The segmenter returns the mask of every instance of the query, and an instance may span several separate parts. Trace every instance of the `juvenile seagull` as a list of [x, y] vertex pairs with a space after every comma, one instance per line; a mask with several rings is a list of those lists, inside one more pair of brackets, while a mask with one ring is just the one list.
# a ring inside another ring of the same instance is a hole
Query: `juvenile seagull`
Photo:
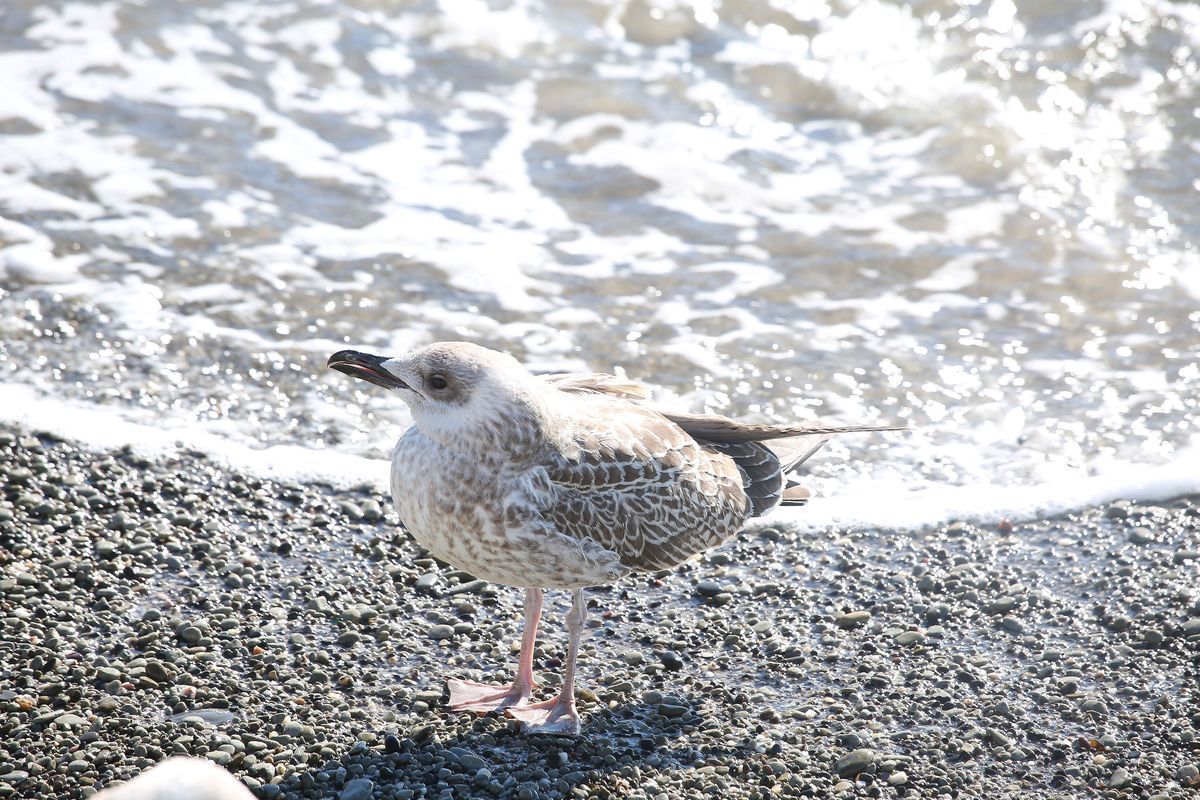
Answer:
[[[632, 571], [651, 572], [669, 569], [736, 536], [745, 521], [783, 504], [803, 504], [809, 491], [788, 482], [785, 475], [815, 452], [833, 433], [895, 429], [887, 427], [776, 426], [745, 424], [720, 416], [674, 413], [649, 404], [647, 387], [603, 374], [536, 376], [509, 355], [464, 342], [435, 343], [407, 355], [388, 358], [347, 350], [330, 356], [328, 367], [398, 393], [410, 408], [415, 423], [399, 439], [392, 458], [391, 489], [401, 521], [418, 542], [437, 557], [479, 578], [525, 589], [525, 625], [516, 678], [510, 686], [495, 686], [454, 679], [448, 681], [452, 710], [484, 712], [504, 709], [533, 732], [578, 734], [581, 725], [574, 698], [575, 665], [586, 615], [583, 588], [613, 582]], [[561, 690], [553, 700], [535, 703], [532, 662], [544, 588], [566, 588], [574, 593], [568, 620], [569, 650]]]

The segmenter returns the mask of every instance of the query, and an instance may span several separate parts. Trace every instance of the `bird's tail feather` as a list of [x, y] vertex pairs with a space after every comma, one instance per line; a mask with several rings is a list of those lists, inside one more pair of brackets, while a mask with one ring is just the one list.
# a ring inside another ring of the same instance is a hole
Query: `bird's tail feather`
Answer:
[[729, 443], [754, 441], [759, 442], [798, 437], [827, 437], [834, 434], [906, 430], [905, 426], [835, 426], [813, 425], [774, 425], [743, 423], [723, 416], [692, 414], [656, 409], [661, 414], [678, 425], [695, 438], [708, 441]]
[[806, 436], [772, 440], [767, 447], [778, 457], [781, 467], [781, 472], [785, 474], [800, 466], [820, 449], [833, 437], [830, 433], [816, 437]]

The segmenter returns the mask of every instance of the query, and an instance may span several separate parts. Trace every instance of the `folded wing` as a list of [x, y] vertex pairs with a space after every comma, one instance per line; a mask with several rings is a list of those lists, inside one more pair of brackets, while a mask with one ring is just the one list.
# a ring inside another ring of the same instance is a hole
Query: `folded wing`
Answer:
[[642, 571], [666, 570], [733, 537], [753, 510], [753, 502], [746, 492], [742, 472], [733, 456], [695, 440], [678, 426], [654, 411], [621, 401], [597, 401], [588, 415], [577, 422], [573, 441], [548, 457], [544, 467], [551, 486], [539, 508], [542, 518], [564, 534], [580, 540], [590, 540], [618, 554], [622, 565]]
[[[779, 505], [803, 505], [811, 495], [811, 491], [786, 476], [817, 452], [834, 434], [902, 430], [903, 426], [872, 426], [776, 425], [745, 423], [720, 415], [683, 413], [658, 407], [649, 401], [650, 389], [644, 384], [603, 373], [544, 375], [546, 380], [561, 390], [573, 393], [604, 396], [626, 401], [618, 406], [650, 412], [650, 416], [631, 415], [630, 419], [637, 419], [662, 442], [685, 442], [669, 452], [684, 453], [689, 442], [697, 447], [699, 454], [690, 470], [726, 470], [730, 461], [736, 468], [749, 517], [763, 515]], [[595, 451], [602, 460], [604, 448]], [[598, 466], [585, 467], [591, 474]], [[603, 442], [607, 438], [601, 434], [597, 441]], [[627, 434], [636, 438], [636, 432], [631, 430]], [[726, 502], [733, 497], [727, 491]]]

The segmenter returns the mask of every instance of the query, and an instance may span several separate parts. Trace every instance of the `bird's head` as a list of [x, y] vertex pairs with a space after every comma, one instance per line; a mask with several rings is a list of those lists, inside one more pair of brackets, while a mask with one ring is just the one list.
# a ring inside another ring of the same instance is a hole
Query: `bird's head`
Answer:
[[398, 393], [409, 407], [416, 425], [429, 437], [448, 446], [459, 444], [465, 438], [475, 441], [525, 416], [536, 394], [529, 391], [535, 378], [510, 355], [465, 342], [440, 342], [402, 356], [383, 357], [350, 350], [337, 352], [327, 361], [330, 368]]

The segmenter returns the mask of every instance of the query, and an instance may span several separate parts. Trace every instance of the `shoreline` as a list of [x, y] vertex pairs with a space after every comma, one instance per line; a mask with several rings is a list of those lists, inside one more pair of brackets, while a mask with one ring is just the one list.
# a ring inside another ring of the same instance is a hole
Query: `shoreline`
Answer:
[[[520, 626], [520, 594], [438, 566], [397, 526], [388, 498], [375, 487], [350, 489], [245, 476], [194, 453], [147, 457], [125, 451], [98, 453], [0, 422], [0, 761], [0, 798], [86, 797], [176, 753], [207, 758], [230, 770], [260, 797], [342, 797], [350, 786], [360, 797], [775, 797], [1181, 797], [1194, 794], [1200, 754], [1200, 496], [1161, 503], [1112, 504], [1002, 530], [957, 522], [917, 532], [848, 529], [823, 535], [779, 526], [759, 528], [669, 575], [635, 577], [588, 593], [592, 611], [580, 658], [579, 694], [585, 729], [580, 739], [525, 737], [506, 718], [451, 714], [443, 707], [445, 677], [497, 680], [511, 676]], [[545, 696], [554, 687], [565, 644], [565, 593], [550, 593], [534, 665]]]
[[[1074, 473], [1065, 473], [1048, 482], [920, 486], [915, 489], [903, 476], [893, 475], [882, 481], [859, 476], [836, 481], [834, 493], [823, 492], [821, 482], [810, 480], [820, 501], [801, 508], [777, 508], [767, 518], [755, 518], [753, 526], [786, 526], [815, 536], [829, 529], [881, 527], [913, 534], [961, 520], [985, 525], [1006, 517], [1014, 521], [1045, 519], [1124, 499], [1151, 504], [1178, 497], [1200, 495], [1200, 438], [1179, 447], [1167, 460], [1153, 463], [1129, 463], [1106, 460], [1084, 464]], [[104, 407], [61, 400], [25, 384], [0, 383], [0, 429], [37, 430], [101, 453], [127, 448], [145, 458], [166, 459], [181, 451], [196, 452], [228, 471], [287, 483], [320, 484], [339, 489], [369, 487], [388, 492], [390, 447], [375, 457], [285, 443], [257, 446], [225, 438], [199, 426], [160, 427], [148, 411], [129, 419]], [[394, 441], [406, 427], [401, 423], [382, 440]]]

